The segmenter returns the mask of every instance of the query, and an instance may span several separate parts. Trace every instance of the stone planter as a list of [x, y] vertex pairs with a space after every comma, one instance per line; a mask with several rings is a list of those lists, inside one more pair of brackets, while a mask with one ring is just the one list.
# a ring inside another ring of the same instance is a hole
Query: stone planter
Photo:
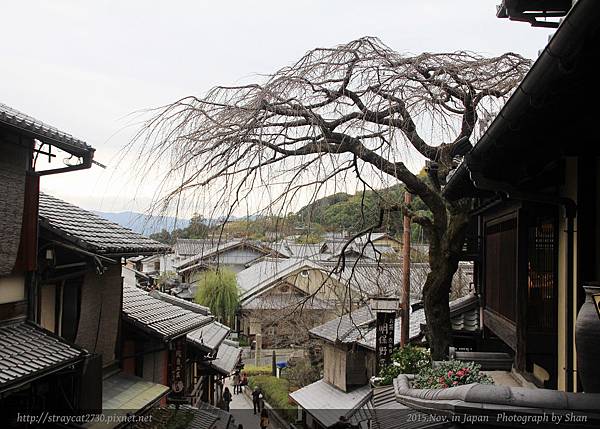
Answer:
[[586, 299], [577, 316], [575, 336], [577, 356], [577, 371], [585, 392], [590, 393], [600, 393], [600, 319], [598, 315], [592, 295], [596, 294], [600, 294], [600, 286], [584, 286], [586, 294]]

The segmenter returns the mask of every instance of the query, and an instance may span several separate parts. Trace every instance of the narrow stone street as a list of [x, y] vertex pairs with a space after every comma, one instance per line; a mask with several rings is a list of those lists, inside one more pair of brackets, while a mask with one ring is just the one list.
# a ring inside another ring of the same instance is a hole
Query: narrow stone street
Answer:
[[[242, 424], [244, 429], [260, 429], [260, 420], [259, 415], [253, 413], [253, 405], [251, 399], [243, 393], [233, 394], [234, 392], [231, 378], [227, 378], [225, 384], [233, 395], [231, 404], [230, 405], [230, 412], [235, 419], [237, 424]], [[283, 429], [270, 417], [270, 424], [268, 429]]]

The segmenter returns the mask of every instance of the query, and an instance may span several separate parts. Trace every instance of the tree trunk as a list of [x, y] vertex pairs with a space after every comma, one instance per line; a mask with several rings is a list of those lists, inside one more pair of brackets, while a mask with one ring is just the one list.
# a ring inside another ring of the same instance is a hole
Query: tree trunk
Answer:
[[449, 307], [449, 297], [453, 276], [457, 268], [457, 263], [453, 268], [450, 260], [446, 259], [442, 259], [428, 275], [423, 291], [424, 308], [427, 321], [427, 339], [431, 349], [432, 357], [435, 360], [442, 360], [446, 358], [449, 346], [451, 345], [451, 327]]
[[431, 271], [428, 275], [423, 290], [423, 300], [425, 313], [427, 321], [427, 338], [431, 351], [432, 359], [437, 360], [444, 360], [448, 354], [448, 349], [451, 344], [451, 327], [449, 301], [453, 276], [457, 270], [469, 217], [466, 212], [462, 212], [449, 215], [447, 228], [437, 228], [430, 238], [429, 258]]

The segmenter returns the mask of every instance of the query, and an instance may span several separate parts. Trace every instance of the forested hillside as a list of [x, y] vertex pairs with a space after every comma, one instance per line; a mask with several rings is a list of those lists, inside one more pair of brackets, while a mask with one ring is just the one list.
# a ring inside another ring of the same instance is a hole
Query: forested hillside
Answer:
[[[298, 235], [299, 242], [313, 242], [320, 241], [322, 235], [327, 232], [354, 233], [378, 223], [380, 205], [390, 206], [402, 201], [404, 197], [404, 186], [399, 185], [381, 190], [361, 192], [356, 194], [337, 193], [317, 200], [285, 218], [272, 216], [266, 217], [254, 216], [248, 219], [237, 219], [209, 228], [200, 216], [196, 215], [191, 219], [189, 227], [170, 232], [165, 230], [150, 236], [154, 239], [171, 244], [178, 238], [203, 238], [211, 234], [222, 234], [230, 238], [234, 237], [274, 241], [290, 235]], [[383, 226], [379, 230], [395, 235], [402, 233], [403, 216], [399, 211], [385, 215]], [[420, 242], [424, 240], [418, 225], [412, 225], [412, 239]], [[412, 204], [418, 210], [425, 210], [426, 206], [417, 197]]]

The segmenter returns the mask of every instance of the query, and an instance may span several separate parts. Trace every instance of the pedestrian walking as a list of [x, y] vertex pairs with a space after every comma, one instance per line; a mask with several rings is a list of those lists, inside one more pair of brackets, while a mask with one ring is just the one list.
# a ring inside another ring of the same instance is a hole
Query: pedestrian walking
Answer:
[[259, 387], [257, 386], [252, 393], [252, 399], [254, 411], [254, 414], [260, 413], [262, 409], [262, 403], [263, 396], [261, 391]]
[[225, 387], [223, 394], [223, 400], [225, 411], [229, 412], [230, 410], [230, 403], [232, 400], [232, 395], [228, 388], [229, 387]]
[[263, 408], [260, 415], [260, 427], [261, 429], [265, 429], [268, 428], [269, 424], [269, 417], [268, 412], [267, 410]]
[[241, 384], [240, 386], [241, 380], [239, 371], [236, 371], [233, 376], [233, 379], [232, 379], [234, 394], [242, 393], [241, 392]]

